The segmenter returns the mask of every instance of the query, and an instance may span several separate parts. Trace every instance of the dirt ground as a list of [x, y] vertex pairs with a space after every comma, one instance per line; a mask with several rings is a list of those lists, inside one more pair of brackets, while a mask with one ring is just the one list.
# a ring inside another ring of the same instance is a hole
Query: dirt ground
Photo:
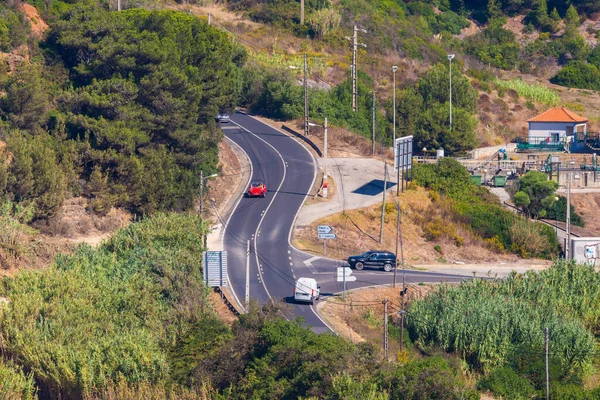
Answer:
[[[465, 239], [459, 247], [452, 239], [443, 239], [431, 241], [426, 240], [422, 226], [424, 218], [436, 216], [439, 210], [431, 208], [432, 202], [426, 191], [420, 187], [414, 190], [407, 190], [398, 197], [402, 208], [401, 219], [405, 265], [410, 268], [421, 264], [460, 263], [485, 263], [498, 262], [514, 263], [523, 261], [515, 255], [497, 252], [488, 248], [485, 242], [471, 234], [467, 228], [457, 226], [457, 234]], [[293, 239], [294, 245], [300, 249], [318, 255], [322, 255], [322, 243], [314, 235], [317, 225], [324, 224], [332, 226], [338, 237], [328, 243], [328, 257], [344, 259], [351, 254], [360, 254], [369, 249], [380, 249], [396, 252], [396, 236], [397, 214], [394, 194], [387, 201], [384, 229], [383, 243], [379, 242], [380, 235], [381, 203], [362, 209], [349, 211], [332, 215], [316, 221], [305, 227], [296, 229]]]
[[[388, 313], [392, 318], [395, 324], [399, 324], [399, 312], [402, 308], [402, 299], [399, 294], [403, 284], [399, 283], [396, 288], [389, 286], [359, 289], [347, 292], [345, 301], [342, 297], [331, 297], [319, 302], [317, 308], [320, 314], [331, 327], [340, 335], [354, 343], [366, 342], [383, 344], [384, 299], [388, 299]], [[405, 299], [405, 307], [416, 299], [421, 298], [431, 291], [435, 285], [409, 285]], [[389, 339], [389, 354], [395, 354], [399, 349], [399, 342], [395, 339]]]
[[582, 216], [585, 224], [585, 230], [595, 232], [596, 236], [600, 236], [600, 193], [588, 193], [584, 194], [571, 194], [571, 201], [575, 208], [576, 212]]
[[[206, 183], [207, 191], [205, 197], [204, 209], [205, 215], [215, 221], [222, 217], [226, 207], [234, 194], [236, 188], [240, 185], [245, 185], [247, 182], [242, 182], [242, 178], [245, 171], [249, 169], [246, 165], [243, 166], [238, 157], [227, 140], [223, 139], [219, 145], [219, 160], [218, 165], [219, 171], [217, 177], [208, 179]], [[218, 212], [218, 216], [211, 204], [213, 199]]]
[[31, 29], [33, 34], [39, 38], [41, 38], [45, 32], [49, 27], [47, 23], [43, 20], [39, 14], [38, 10], [33, 6], [29, 4], [25, 3], [20, 3], [18, 7], [20, 11], [24, 14], [31, 24]]

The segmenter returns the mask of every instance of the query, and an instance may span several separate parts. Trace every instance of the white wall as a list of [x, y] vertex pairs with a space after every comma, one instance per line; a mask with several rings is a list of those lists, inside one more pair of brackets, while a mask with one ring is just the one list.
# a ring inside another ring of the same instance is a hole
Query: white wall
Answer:
[[571, 252], [570, 257], [578, 262], [585, 263], [589, 263], [596, 266], [600, 266], [600, 237], [578, 237], [576, 238], [571, 238]]
[[575, 124], [563, 123], [530, 122], [529, 123], [529, 130], [528, 137], [530, 143], [537, 138], [546, 138], [551, 137], [550, 133], [554, 133], [556, 132], [560, 133], [560, 139], [564, 138], [566, 135], [566, 126], [575, 126]]

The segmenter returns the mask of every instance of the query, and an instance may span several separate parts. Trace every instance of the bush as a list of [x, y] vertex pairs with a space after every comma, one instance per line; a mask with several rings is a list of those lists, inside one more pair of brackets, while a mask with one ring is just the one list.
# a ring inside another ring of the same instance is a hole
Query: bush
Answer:
[[[478, 279], [469, 282], [463, 281], [458, 287], [442, 285], [424, 299], [412, 302], [407, 319], [408, 327], [412, 340], [421, 346], [433, 344], [460, 355], [475, 367], [488, 371], [504, 365], [509, 359], [513, 348], [525, 345], [542, 346], [544, 342], [544, 328], [549, 328], [554, 355], [565, 371], [584, 365], [589, 365], [593, 354], [594, 342], [591, 332], [586, 329], [579, 315], [566, 312], [562, 304], [566, 301], [575, 303], [585, 298], [583, 293], [575, 295], [565, 292], [561, 295], [555, 294], [566, 285], [574, 284], [574, 278], [570, 278], [565, 267], [554, 267], [547, 273], [529, 273], [524, 277], [515, 275], [501, 281], [489, 281]], [[548, 279], [549, 275], [561, 275], [562, 279], [553, 282]], [[542, 302], [542, 299], [550, 299], [549, 303]], [[529, 294], [527, 289], [536, 293]], [[543, 293], [543, 297], [534, 297]], [[538, 306], [546, 303], [545, 307]]]
[[421, 361], [414, 361], [402, 366], [394, 366], [377, 374], [375, 380], [381, 388], [388, 392], [390, 400], [411, 399], [437, 399], [452, 400], [456, 399], [473, 400], [481, 398], [477, 392], [467, 389], [463, 383], [459, 380], [448, 362], [439, 356], [434, 356]]
[[487, 376], [482, 378], [477, 385], [478, 390], [487, 390], [491, 392], [495, 395], [500, 396], [504, 399], [509, 400], [524, 400], [529, 399], [535, 394], [535, 390], [528, 380], [518, 375], [514, 370], [509, 367], [502, 367], [495, 370]]
[[11, 300], [3, 309], [0, 332], [4, 338], [3, 347], [27, 369], [32, 372], [41, 389], [65, 397], [81, 398], [84, 393], [98, 389], [122, 379], [133, 384], [148, 382], [159, 384], [167, 381], [169, 376], [168, 350], [179, 347], [181, 339], [189, 336], [201, 320], [211, 315], [202, 280], [201, 267], [198, 255], [206, 229], [196, 215], [164, 215], [160, 214], [120, 231], [98, 249], [82, 245], [72, 256], [60, 256], [54, 265], [43, 271], [22, 271], [13, 278], [3, 280], [1, 294]]
[[564, 67], [550, 80], [551, 82], [562, 86], [585, 89], [600, 90], [600, 70], [595, 65], [586, 63], [582, 61], [571, 61]]
[[15, 367], [11, 364], [0, 362], [0, 397], [3, 399], [8, 399], [31, 400], [37, 399], [37, 390], [31, 374], [26, 375], [20, 368]]

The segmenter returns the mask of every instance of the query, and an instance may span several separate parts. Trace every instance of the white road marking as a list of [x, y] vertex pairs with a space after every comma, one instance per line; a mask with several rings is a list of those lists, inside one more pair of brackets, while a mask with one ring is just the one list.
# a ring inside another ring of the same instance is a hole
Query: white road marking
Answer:
[[[244, 130], [257, 138], [273, 149], [279, 156], [282, 162], [283, 168], [283, 175], [280, 183], [278, 187], [265, 210], [263, 212], [261, 218], [255, 232], [259, 232], [260, 227], [268, 211], [272, 205], [280, 190], [285, 180], [287, 173], [287, 167], [284, 159], [280, 152], [272, 145], [254, 133], [242, 126], [232, 121], [235, 124]], [[254, 246], [256, 262], [257, 266], [259, 264], [258, 253], [259, 253], [257, 245], [256, 236], [254, 236]], [[272, 297], [264, 282], [261, 282], [269, 298], [274, 305], [275, 303]], [[262, 273], [259, 268], [259, 273], [262, 280]]]
[[[228, 217], [221, 235], [221, 249], [225, 250], [224, 249], [224, 232], [226, 232], [231, 219], [234, 214], [234, 212], [237, 208], [243, 197], [240, 197], [237, 201], [235, 205], [230, 213], [229, 217]], [[252, 163], [247, 153], [243, 149], [243, 148], [236, 143], [231, 139], [227, 138], [228, 141], [237, 146], [241, 153], [245, 155], [249, 165], [250, 165], [250, 172], [248, 180], [246, 186], [249, 186], [252, 178], [253, 172], [253, 168]], [[229, 281], [229, 287], [235, 299], [239, 306], [242, 310], [247, 311], [244, 305], [240, 301], [236, 294], [232, 284]], [[228, 272], [228, 277], [230, 276]]]

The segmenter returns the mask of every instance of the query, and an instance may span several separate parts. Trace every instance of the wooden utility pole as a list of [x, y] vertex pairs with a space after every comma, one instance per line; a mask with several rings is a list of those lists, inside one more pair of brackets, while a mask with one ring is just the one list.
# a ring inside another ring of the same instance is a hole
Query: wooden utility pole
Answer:
[[300, 24], [304, 24], [304, 14], [305, 4], [304, 0], [301, 0], [301, 5], [300, 20]]
[[387, 182], [387, 164], [384, 159], [384, 178], [383, 195], [383, 199], [381, 215], [380, 239], [380, 243], [383, 243], [384, 230], [385, 216], [386, 196]]
[[568, 260], [571, 258], [570, 249], [571, 230], [570, 203], [571, 184], [572, 172], [568, 172], [567, 193], [566, 217], [566, 234], [565, 255], [565, 259]]
[[327, 198], [328, 194], [328, 171], [327, 167], [328, 159], [327, 160], [328, 154], [328, 122], [325, 116], [324, 123], [324, 153], [323, 151], [324, 159], [324, 164], [323, 187], [323, 198]]
[[384, 356], [387, 362], [388, 356], [388, 302], [387, 297], [385, 297], [383, 302], [384, 306]]
[[375, 95], [375, 91], [373, 91], [372, 94], [372, 153], [374, 156], [375, 152], [375, 141], [376, 121], [376, 110]]
[[546, 376], [546, 400], [549, 400], [549, 329], [545, 327], [545, 346]]
[[396, 288], [397, 277], [398, 257], [399, 243], [400, 221], [400, 204], [398, 200], [396, 202], [398, 215], [397, 216], [397, 225], [396, 240], [395, 261], [394, 271], [393, 282], [393, 288]]
[[307, 55], [305, 51], [304, 56], [304, 74], [303, 78], [304, 94], [304, 134], [306, 137], [309, 133], [309, 104], [308, 91], [307, 68]]

